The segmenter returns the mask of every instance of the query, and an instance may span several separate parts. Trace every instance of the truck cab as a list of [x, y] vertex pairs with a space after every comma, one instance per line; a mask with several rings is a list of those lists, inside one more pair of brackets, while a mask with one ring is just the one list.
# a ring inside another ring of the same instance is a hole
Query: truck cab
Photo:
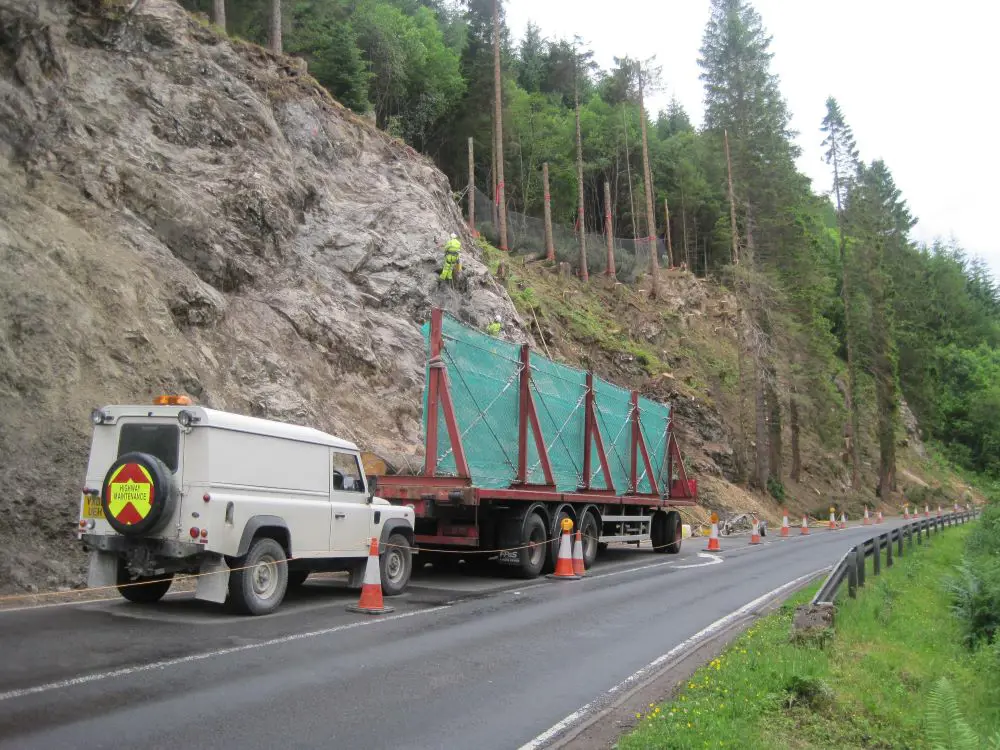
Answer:
[[243, 614], [267, 614], [278, 607], [289, 587], [300, 585], [315, 571], [349, 571], [351, 584], [360, 587], [372, 537], [379, 540], [382, 592], [390, 596], [402, 593], [410, 580], [414, 509], [392, 505], [375, 496], [362, 469], [357, 445], [311, 428], [194, 406], [186, 396], [163, 396], [150, 405], [113, 405], [93, 410], [93, 438], [80, 506], [79, 537], [89, 554], [89, 586], [116, 586], [127, 600], [150, 603], [164, 597], [176, 574], [197, 574], [196, 598], [229, 605]]

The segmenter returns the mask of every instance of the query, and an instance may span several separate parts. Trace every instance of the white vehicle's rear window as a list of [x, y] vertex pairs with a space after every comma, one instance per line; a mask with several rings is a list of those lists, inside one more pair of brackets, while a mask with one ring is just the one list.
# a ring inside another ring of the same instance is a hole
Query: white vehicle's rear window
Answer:
[[179, 442], [179, 429], [178, 425], [162, 424], [145, 424], [134, 423], [121, 425], [118, 450], [118, 456], [132, 452], [142, 452], [153, 456], [159, 459], [173, 472], [177, 471], [178, 464]]

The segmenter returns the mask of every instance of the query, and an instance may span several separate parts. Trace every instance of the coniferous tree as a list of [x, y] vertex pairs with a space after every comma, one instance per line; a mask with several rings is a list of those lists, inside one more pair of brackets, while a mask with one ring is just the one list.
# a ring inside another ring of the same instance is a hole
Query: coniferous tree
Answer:
[[851, 279], [856, 270], [847, 257], [848, 248], [845, 209], [848, 192], [857, 179], [858, 169], [858, 154], [853, 134], [843, 115], [837, 102], [832, 96], [826, 101], [827, 111], [820, 130], [827, 135], [822, 145], [826, 146], [825, 160], [833, 169], [833, 192], [836, 205], [842, 279], [841, 284], [841, 296], [843, 303], [844, 330], [847, 370], [847, 395], [848, 427], [845, 431], [850, 442], [848, 449], [851, 465], [851, 486], [856, 489], [859, 484], [860, 458], [860, 405], [858, 401], [857, 374], [855, 367], [856, 332], [852, 321], [853, 304]]

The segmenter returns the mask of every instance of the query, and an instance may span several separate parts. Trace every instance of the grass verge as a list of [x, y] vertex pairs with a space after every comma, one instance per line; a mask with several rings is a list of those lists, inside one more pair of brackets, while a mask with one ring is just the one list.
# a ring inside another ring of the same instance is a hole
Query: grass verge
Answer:
[[[968, 529], [960, 526], [909, 552], [878, 578], [870, 577], [855, 601], [844, 596], [838, 603], [834, 636], [824, 645], [794, 645], [789, 638], [794, 607], [810, 599], [818, 586], [799, 593], [774, 614], [757, 622], [720, 656], [694, 674], [669, 702], [650, 706], [646, 714], [636, 716], [638, 726], [616, 745], [622, 750], [654, 748], [908, 748], [932, 748], [941, 723], [928, 711], [928, 698], [937, 679], [945, 676], [956, 690], [959, 712], [974, 732], [984, 738], [1000, 730], [1000, 649], [986, 648], [973, 653], [962, 647], [961, 626], [953, 615], [946, 583], [960, 562]], [[981, 748], [994, 746], [984, 739]]]

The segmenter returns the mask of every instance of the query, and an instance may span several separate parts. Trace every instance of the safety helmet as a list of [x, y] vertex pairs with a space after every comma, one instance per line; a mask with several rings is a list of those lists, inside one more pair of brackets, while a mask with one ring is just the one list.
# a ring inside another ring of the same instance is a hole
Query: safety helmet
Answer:
[[455, 233], [451, 233], [450, 238], [453, 239], [457, 239], [457, 234]]
[[503, 321], [502, 320], [501, 315], [497, 314], [494, 319], [495, 321], [499, 323]]

